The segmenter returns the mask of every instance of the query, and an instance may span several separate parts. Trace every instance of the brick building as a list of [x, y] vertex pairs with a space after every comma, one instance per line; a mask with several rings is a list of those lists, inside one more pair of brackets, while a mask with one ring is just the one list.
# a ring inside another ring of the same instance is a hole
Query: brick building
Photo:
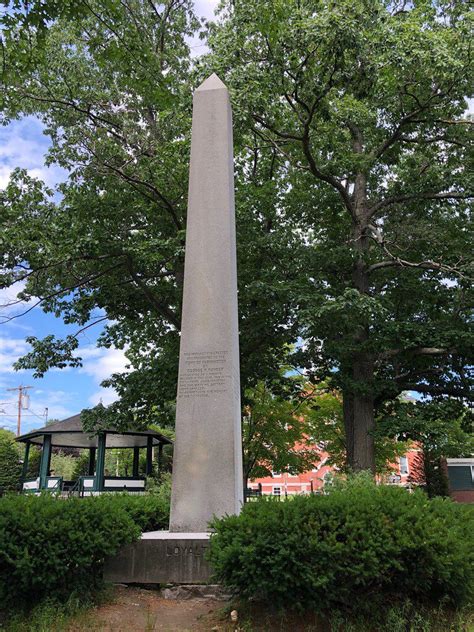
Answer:
[[[327, 463], [329, 455], [321, 448], [317, 447], [319, 462], [309, 471], [295, 475], [279, 472], [273, 472], [271, 476], [253, 479], [249, 483], [249, 488], [253, 490], [261, 490], [262, 494], [266, 495], [283, 496], [305, 494], [322, 491], [325, 483], [338, 469]], [[399, 458], [398, 462], [393, 464], [392, 473], [386, 477], [385, 483], [410, 487], [410, 475], [413, 470], [416, 457], [420, 451], [415, 447]]]

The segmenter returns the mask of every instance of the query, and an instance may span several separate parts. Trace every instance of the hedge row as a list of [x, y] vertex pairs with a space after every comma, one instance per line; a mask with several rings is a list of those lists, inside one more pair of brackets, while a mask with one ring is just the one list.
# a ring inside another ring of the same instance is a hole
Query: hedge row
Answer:
[[240, 515], [227, 517], [213, 522], [216, 533], [211, 539], [211, 560], [218, 580], [244, 599], [261, 601], [283, 609], [292, 608], [325, 612], [333, 610], [374, 613], [377, 608], [407, 600], [426, 604], [443, 602], [456, 607], [464, 605], [472, 599], [474, 574], [474, 513], [472, 507], [462, 506], [445, 499], [430, 500], [421, 492], [410, 494], [403, 489], [385, 486], [376, 486], [366, 480], [357, 479], [325, 496], [298, 497], [290, 502], [273, 502], [268, 500], [247, 504]]
[[0, 609], [5, 612], [38, 602], [47, 597], [65, 601], [72, 593], [87, 596], [101, 584], [102, 566], [105, 558], [116, 553], [122, 546], [139, 538], [141, 531], [167, 528], [169, 507], [169, 501], [165, 494], [141, 496], [111, 495], [81, 499], [75, 498], [64, 500], [47, 495], [39, 496], [11, 496], [0, 499]]

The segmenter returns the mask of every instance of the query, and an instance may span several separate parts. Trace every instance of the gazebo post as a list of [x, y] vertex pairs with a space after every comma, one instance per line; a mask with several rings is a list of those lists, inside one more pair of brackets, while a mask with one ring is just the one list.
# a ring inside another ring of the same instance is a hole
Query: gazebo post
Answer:
[[89, 450], [88, 472], [88, 475], [93, 476], [95, 471], [96, 453], [96, 448], [92, 446]]
[[138, 477], [139, 471], [139, 446], [134, 446], [133, 451], [133, 458], [132, 475], [134, 478]]
[[97, 461], [96, 467], [95, 484], [95, 491], [103, 491], [104, 487], [105, 460], [106, 433], [102, 431], [98, 436]]
[[28, 440], [26, 443], [25, 441], [25, 450], [23, 463], [22, 472], [22, 482], [25, 480], [27, 475], [29, 462], [29, 456], [31, 444]]
[[146, 457], [146, 476], [151, 475], [153, 466], [152, 454], [153, 450], [153, 439], [150, 435], [147, 438], [147, 445], [146, 450], [147, 448]]
[[158, 474], [161, 475], [162, 465], [163, 445], [164, 444], [160, 442], [158, 448], [158, 464], [157, 462], [158, 470]]
[[47, 478], [49, 474], [51, 455], [51, 434], [44, 434], [43, 445], [41, 455], [39, 476], [40, 480], [39, 489], [45, 489], [47, 482]]

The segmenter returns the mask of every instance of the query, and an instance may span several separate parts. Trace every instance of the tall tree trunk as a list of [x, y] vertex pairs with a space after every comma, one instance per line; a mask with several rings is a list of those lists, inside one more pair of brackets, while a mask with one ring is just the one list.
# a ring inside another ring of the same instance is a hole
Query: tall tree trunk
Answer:
[[355, 472], [364, 470], [368, 470], [375, 474], [375, 450], [373, 432], [375, 424], [374, 421], [374, 399], [371, 393], [371, 384], [373, 376], [373, 362], [365, 353], [354, 359], [353, 368], [353, 377], [354, 381], [359, 388], [353, 395], [353, 448], [351, 468]]
[[343, 389], [343, 416], [345, 432], [346, 450], [346, 463], [348, 468], [352, 470], [354, 461], [354, 401], [353, 394], [349, 388]]
[[[373, 387], [374, 361], [372, 355], [364, 348], [369, 338], [369, 329], [367, 323], [363, 322], [355, 325], [353, 341], [355, 349], [351, 359], [350, 382], [349, 393], [345, 392], [344, 413], [344, 423], [348, 442], [347, 453], [348, 466], [353, 471], [369, 470], [375, 475], [375, 454], [373, 433], [374, 427], [374, 402]], [[357, 254], [352, 276], [353, 286], [362, 294], [368, 294], [370, 287], [366, 266], [365, 256], [369, 249], [370, 241], [368, 235], [367, 194], [367, 186], [365, 174], [360, 173], [356, 176], [353, 196], [354, 210], [352, 233], [354, 248]], [[361, 142], [355, 129], [354, 149], [359, 152], [361, 148]]]

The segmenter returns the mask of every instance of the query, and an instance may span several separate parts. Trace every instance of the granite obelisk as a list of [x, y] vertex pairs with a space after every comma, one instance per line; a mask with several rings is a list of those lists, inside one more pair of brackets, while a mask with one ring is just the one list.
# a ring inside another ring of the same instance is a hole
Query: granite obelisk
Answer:
[[243, 502], [237, 289], [232, 123], [232, 115], [228, 90], [216, 74], [212, 74], [194, 93], [183, 301], [172, 491], [170, 532], [206, 532], [213, 516], [238, 513]]

